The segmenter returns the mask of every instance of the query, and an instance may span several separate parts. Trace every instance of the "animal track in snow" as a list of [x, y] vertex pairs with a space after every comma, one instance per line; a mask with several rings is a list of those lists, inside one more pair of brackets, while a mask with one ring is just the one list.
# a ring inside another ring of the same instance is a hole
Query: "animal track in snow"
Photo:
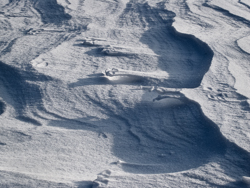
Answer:
[[92, 185], [92, 188], [106, 187], [109, 181], [108, 178], [111, 174], [111, 171], [110, 170], [106, 170], [98, 174], [96, 181], [95, 179]]

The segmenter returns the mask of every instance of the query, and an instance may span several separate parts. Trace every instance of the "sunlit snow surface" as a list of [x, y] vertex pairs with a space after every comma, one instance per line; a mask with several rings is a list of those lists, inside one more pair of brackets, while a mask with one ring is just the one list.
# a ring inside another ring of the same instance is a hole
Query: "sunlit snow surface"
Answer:
[[250, 84], [250, 64], [250, 3], [246, 0], [171, 0], [165, 1], [151, 0], [147, 1], [141, 0], [0, 0], [0, 103], [0, 187], [76, 187], [80, 188], [101, 187], [179, 187], [248, 187], [250, 183]]

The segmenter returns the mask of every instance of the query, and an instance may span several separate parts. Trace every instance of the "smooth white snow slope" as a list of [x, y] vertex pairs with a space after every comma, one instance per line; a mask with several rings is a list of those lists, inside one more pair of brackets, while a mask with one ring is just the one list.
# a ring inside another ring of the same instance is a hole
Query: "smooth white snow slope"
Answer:
[[152, 187], [249, 187], [250, 171], [250, 73], [250, 41], [250, 3], [246, 0], [147, 0], [1, 0], [0, 5], [0, 168], [0, 187], [75, 187], [79, 188], [102, 187], [122, 188], [129, 187], [147, 188]]

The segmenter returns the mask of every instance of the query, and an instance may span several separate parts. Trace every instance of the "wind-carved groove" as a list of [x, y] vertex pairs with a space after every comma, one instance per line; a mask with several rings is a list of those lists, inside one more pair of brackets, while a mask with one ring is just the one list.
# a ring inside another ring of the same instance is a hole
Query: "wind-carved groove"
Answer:
[[250, 9], [250, 4], [245, 4], [247, 3], [242, 2], [242, 0], [239, 0], [238, 2], [243, 5], [249, 9]]
[[244, 24], [248, 27], [250, 27], [250, 20], [246, 19], [243, 17], [241, 17], [237, 15], [233, 14], [229, 11], [220, 7], [216, 6], [217, 5], [213, 5], [206, 3], [204, 3], [203, 6], [213, 9], [216, 11], [217, 11], [230, 18], [231, 19], [236, 20], [234, 21], [240, 22]]

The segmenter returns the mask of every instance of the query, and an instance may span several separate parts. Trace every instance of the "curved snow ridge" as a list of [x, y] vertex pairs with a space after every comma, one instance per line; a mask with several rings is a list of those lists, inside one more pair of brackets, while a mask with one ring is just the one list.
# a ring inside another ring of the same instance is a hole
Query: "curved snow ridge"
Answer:
[[[175, 69], [176, 73], [175, 74], [179, 76], [181, 74], [182, 78], [180, 78], [181, 81], [184, 86], [181, 87], [186, 88], [192, 88], [199, 87], [205, 74], [209, 70], [214, 54], [213, 50], [210, 48], [208, 44], [204, 42], [192, 35], [178, 32], [172, 25], [170, 32], [173, 38], [176, 38], [177, 41], [181, 41], [183, 43], [179, 45], [182, 46], [186, 45], [186, 51], [191, 55], [187, 56], [189, 57], [183, 58], [182, 54], [180, 54], [182, 58], [178, 61], [182, 63], [179, 64], [180, 69]], [[194, 50], [190, 53], [189, 50], [191, 49]], [[174, 75], [173, 73], [173, 77], [177, 77]], [[171, 78], [171, 73], [169, 77]], [[170, 74], [172, 71], [171, 69]]]
[[[134, 173], [167, 173], [181, 171], [199, 167], [205, 164], [215, 156], [223, 159], [225, 154], [231, 155], [242, 159], [246, 163], [249, 158], [246, 152], [242, 151], [244, 155], [243, 159], [237, 152], [234, 152], [232, 148], [242, 149], [235, 145], [230, 143], [221, 133], [217, 125], [207, 118], [203, 113], [198, 103], [189, 100], [185, 98], [181, 98], [183, 104], [173, 105], [167, 105], [160, 108], [152, 106], [149, 104], [141, 104], [121, 114], [133, 124], [130, 128], [131, 132], [139, 138], [139, 143], [129, 144], [136, 146], [126, 149], [126, 154], [121, 150], [121, 146], [118, 141], [125, 135], [114, 138], [114, 153], [125, 162], [121, 163], [123, 170]], [[166, 10], [161, 12], [161, 14], [157, 13], [157, 7], [154, 11], [147, 3], [141, 4], [130, 1], [122, 16], [121, 27], [128, 26], [142, 27], [147, 28], [142, 37], [141, 42], [146, 43], [159, 57], [159, 66], [162, 70], [166, 70], [170, 77], [174, 78], [172, 82], [166, 84], [157, 82], [161, 86], [177, 88], [187, 87], [194, 88], [199, 86], [203, 77], [210, 67], [213, 56], [213, 52], [208, 45], [192, 35], [178, 33], [172, 26], [172, 16], [168, 17]], [[136, 76], [141, 78], [143, 73], [122, 70], [120, 75], [116, 69], [112, 69], [107, 72], [109, 77], [131, 76]], [[249, 169], [249, 164], [245, 167], [237, 167], [237, 169], [245, 171]], [[228, 158], [222, 163], [228, 163], [233, 164], [233, 161]], [[140, 15], [132, 21], [130, 15]], [[160, 103], [169, 102], [161, 98]], [[127, 153], [133, 153], [133, 160]], [[152, 18], [155, 22], [150, 22], [148, 18]], [[167, 21], [162, 21], [163, 14]]]
[[[182, 104], [159, 107], [153, 103], [143, 104], [139, 104], [132, 109], [127, 109], [119, 115], [129, 120], [131, 124], [130, 131], [139, 138], [140, 142], [129, 140], [130, 135], [124, 134], [114, 135], [114, 144], [113, 152], [123, 161], [122, 166], [125, 171], [136, 173], [165, 173], [176, 172], [198, 167], [208, 162], [209, 159], [216, 155], [223, 157], [227, 149], [227, 140], [222, 135], [216, 125], [204, 116], [198, 104], [187, 99]], [[127, 140], [125, 143], [121, 143], [121, 140]], [[132, 147], [126, 146], [126, 142], [129, 145], [134, 146]], [[133, 153], [133, 158], [131, 158], [131, 153]], [[163, 99], [160, 104], [165, 102]], [[127, 150], [123, 150], [125, 146]]]
[[[219, 159], [222, 166], [228, 171], [227, 166], [233, 165], [234, 161], [233, 158], [237, 158], [243, 161], [238, 163], [247, 164], [248, 157], [243, 151], [242, 154], [240, 148], [229, 143], [222, 135], [217, 125], [207, 118], [203, 113], [199, 104], [184, 97], [181, 98], [181, 103], [169, 106], [170, 100], [180, 100], [178, 99], [164, 99], [154, 102], [143, 102], [130, 107], [124, 107], [124, 104], [118, 98], [109, 99], [113, 96], [112, 91], [108, 91], [101, 89], [93, 93], [91, 91], [85, 92], [80, 87], [78, 93], [65, 94], [65, 96], [70, 96], [69, 100], [76, 103], [81, 113], [85, 115], [84, 109], [98, 113], [99, 109], [108, 116], [104, 118], [93, 118], [89, 117], [66, 121], [59, 120], [55, 122], [50, 122], [49, 126], [57, 126], [72, 129], [80, 129], [92, 131], [99, 133], [104, 133], [107, 135], [112, 135], [113, 141], [113, 154], [125, 163], [120, 164], [123, 170], [127, 172], [139, 174], [153, 174], [177, 172], [200, 167], [210, 162], [215, 162]], [[62, 110], [64, 105], [70, 115], [73, 116], [76, 110], [75, 105], [71, 106], [60, 103], [60, 105], [58, 100], [58, 110]], [[232, 167], [232, 171], [236, 170], [243, 171], [248, 169], [248, 165], [242, 166]], [[79, 120], [83, 122], [88, 122], [96, 126], [87, 126], [79, 123], [73, 124], [74, 120]], [[225, 154], [232, 156], [232, 160], [225, 158]], [[178, 93], [178, 90], [171, 89], [171, 93]], [[68, 91], [62, 89], [61, 95]], [[246, 174], [239, 172], [239, 176]], [[54, 103], [51, 108], [57, 107]], [[79, 94], [84, 92], [84, 96]], [[99, 108], [92, 109], [95, 106]], [[59, 96], [56, 92], [54, 95]], [[63, 113], [67, 112], [64, 109]]]
[[[192, 12], [188, 14], [179, 16], [176, 26], [180, 31], [184, 32], [186, 31], [193, 34], [197, 34], [200, 38], [208, 43], [214, 51], [215, 54], [211, 68], [207, 74], [206, 74], [202, 84], [212, 86], [212, 88], [220, 89], [224, 89], [221, 84], [225, 84], [232, 88], [236, 92], [249, 98], [249, 94], [247, 85], [249, 85], [249, 55], [244, 52], [238, 47], [237, 40], [249, 35], [249, 24], [243, 23], [242, 20], [232, 17], [226, 12], [221, 12], [213, 9], [213, 8], [201, 5], [202, 2], [187, 1], [191, 8]], [[249, 106], [247, 100], [240, 100], [236, 98], [224, 97], [212, 95], [208, 97], [210, 101], [206, 102], [207, 98], [199, 99], [194, 91], [193, 97], [189, 96], [193, 99], [197, 98], [202, 107], [207, 115], [219, 125], [222, 127], [227, 127], [221, 129], [222, 133], [230, 140], [234, 140], [238, 145], [247, 150], [249, 150], [249, 137], [241, 132], [248, 132], [248, 114], [245, 119], [245, 111], [249, 111]], [[200, 27], [199, 22], [193, 22], [192, 18], [197, 16], [205, 22], [210, 23], [214, 27], [208, 28]], [[214, 1], [215, 3], [219, 3], [223, 2], [223, 8], [229, 10], [227, 5], [236, 3], [236, 0], [225, 2], [221, 1]], [[218, 102], [212, 102], [214, 106], [210, 105], [211, 99]], [[197, 88], [197, 91], [203, 92], [201, 88]], [[229, 104], [221, 106], [221, 102]], [[242, 41], [244, 46], [248, 41]], [[233, 109], [231, 114], [229, 113], [230, 109]], [[240, 14], [241, 10], [236, 12]], [[228, 112], [223, 114], [222, 111]], [[243, 6], [238, 4], [237, 6]], [[228, 94], [228, 91], [224, 92]], [[241, 128], [238, 128], [239, 124]]]
[[[121, 166], [124, 171], [137, 174], [154, 174], [178, 172], [195, 168], [199, 168], [209, 163], [220, 163], [221, 168], [229, 174], [234, 174], [233, 172], [237, 171], [237, 177], [245, 175], [250, 168], [247, 161], [250, 160], [248, 153], [235, 144], [228, 141], [221, 133], [217, 125], [206, 117], [203, 113], [199, 104], [184, 97], [179, 105], [169, 105], [169, 101], [163, 99], [158, 102], [152, 102], [142, 103], [130, 108], [123, 108], [119, 102], [115, 103], [115, 100], [109, 100], [109, 105], [115, 104], [117, 110], [111, 110], [106, 105], [101, 105], [108, 115], [108, 119], [102, 119], [91, 122], [98, 126], [93, 128], [82, 126], [78, 129], [83, 129], [100, 132], [109, 133], [112, 135], [114, 144], [112, 150], [115, 156], [122, 160], [111, 164]], [[92, 102], [100, 107], [100, 100], [91, 98]], [[63, 124], [59, 120], [58, 125]], [[228, 168], [228, 166], [235, 166], [232, 168]]]
[[160, 4], [156, 7], [152, 7], [147, 3], [139, 3], [132, 1], [130, 1], [119, 19], [118, 25], [121, 27], [134, 27], [145, 28], [139, 41], [147, 45], [158, 57], [158, 68], [169, 73], [168, 81], [162, 86], [174, 88], [194, 88], [199, 86], [204, 75], [209, 69], [213, 56], [213, 52], [209, 46], [194, 36], [177, 32], [172, 25], [174, 21], [175, 13], [167, 10], [164, 6], [164, 4]]

